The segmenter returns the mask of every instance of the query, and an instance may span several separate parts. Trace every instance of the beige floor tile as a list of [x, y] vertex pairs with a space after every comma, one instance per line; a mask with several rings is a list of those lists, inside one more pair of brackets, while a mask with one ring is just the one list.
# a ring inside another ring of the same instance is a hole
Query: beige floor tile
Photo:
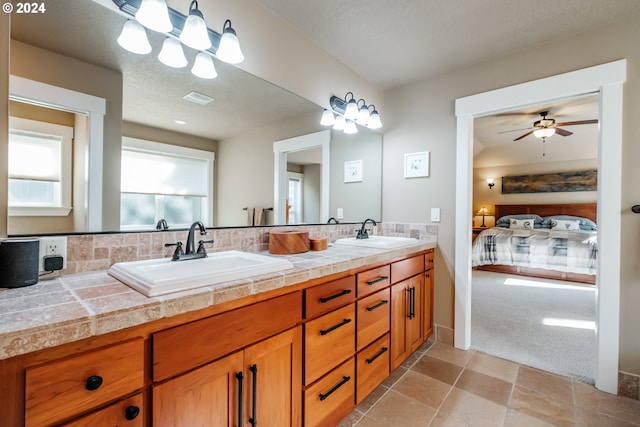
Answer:
[[428, 353], [420, 359], [410, 370], [429, 376], [447, 384], [453, 385], [458, 377], [463, 368], [457, 365], [435, 358], [430, 357]]
[[410, 370], [393, 388], [393, 390], [435, 409], [440, 406], [451, 389], [451, 386], [427, 376]]
[[593, 386], [584, 383], [576, 382], [574, 387], [575, 391], [575, 403], [577, 407], [597, 412], [615, 417], [615, 418], [640, 425], [640, 401], [610, 394], [596, 390]]
[[[355, 426], [360, 427], [391, 427], [391, 426], [382, 421], [379, 421], [372, 418], [368, 416], [364, 416]], [[343, 426], [338, 426], [341, 427], [345, 427]]]
[[518, 371], [518, 364], [513, 362], [480, 352], [476, 352], [467, 365], [467, 369], [471, 369], [478, 372], [498, 378], [511, 383], [515, 382]]
[[439, 413], [430, 425], [430, 427], [474, 427], [478, 424], [459, 419], [455, 415], [451, 414], [445, 414]]
[[352, 427], [356, 425], [358, 421], [362, 418], [363, 415], [364, 414], [357, 409], [353, 411], [342, 420], [341, 421], [336, 427]]
[[506, 415], [507, 408], [463, 390], [453, 388], [440, 408], [439, 414], [446, 418], [451, 416], [465, 423], [475, 426], [489, 426], [493, 427], [502, 425]]
[[390, 375], [382, 384], [387, 387], [392, 387], [408, 370], [407, 368], [400, 366], [390, 374]]
[[573, 405], [569, 402], [563, 401], [542, 393], [520, 386], [516, 386], [513, 392], [509, 406], [510, 408], [561, 427], [569, 427], [574, 425], [574, 412]]
[[573, 404], [573, 381], [569, 379], [543, 371], [524, 366], [520, 366], [516, 380], [516, 384], [549, 396], [554, 399], [558, 399]]
[[505, 422], [504, 427], [554, 427], [554, 424], [549, 423], [545, 421], [517, 411], [509, 408], [506, 418]]
[[466, 369], [455, 384], [457, 388], [467, 391], [503, 406], [507, 406], [513, 385], [512, 383], [504, 381], [494, 377]]
[[371, 409], [371, 407], [390, 389], [384, 385], [380, 385], [359, 404], [356, 409], [364, 413]]
[[[629, 422], [595, 412], [580, 408], [575, 408], [575, 414], [576, 426], [585, 427], [600, 427], [604, 426], [609, 427], [634, 427], [640, 425], [640, 424], [633, 424]], [[640, 418], [636, 421], [640, 423]]]
[[469, 350], [467, 351], [459, 349], [443, 343], [436, 343], [427, 351], [427, 355], [464, 367], [471, 359], [475, 353], [475, 350]]
[[[436, 414], [436, 410], [413, 399], [408, 398], [401, 394], [394, 391], [390, 391], [367, 413], [365, 417], [381, 423], [387, 427], [396, 426], [400, 427], [407, 426], [417, 427], [424, 426], [428, 426]], [[368, 424], [358, 424], [362, 426]]]

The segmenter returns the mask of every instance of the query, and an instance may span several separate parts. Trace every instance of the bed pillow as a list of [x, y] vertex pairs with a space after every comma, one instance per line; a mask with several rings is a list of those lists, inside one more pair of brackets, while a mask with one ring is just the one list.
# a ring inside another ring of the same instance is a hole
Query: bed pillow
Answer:
[[542, 227], [551, 228], [551, 221], [555, 220], [570, 221], [579, 221], [579, 230], [590, 231], [597, 231], [597, 226], [594, 222], [587, 218], [575, 216], [565, 215], [555, 215], [551, 216], [545, 217], [542, 223]]
[[514, 229], [533, 229], [534, 227], [534, 219], [520, 219], [510, 218], [509, 228]]
[[510, 220], [513, 219], [521, 220], [524, 219], [534, 219], [534, 228], [538, 228], [541, 223], [542, 225], [543, 218], [535, 214], [517, 214], [515, 215], [506, 215], [499, 218], [496, 223], [496, 227], [510, 227]]
[[577, 220], [572, 220], [552, 219], [550, 222], [551, 230], [577, 231], [580, 231], [580, 222]]

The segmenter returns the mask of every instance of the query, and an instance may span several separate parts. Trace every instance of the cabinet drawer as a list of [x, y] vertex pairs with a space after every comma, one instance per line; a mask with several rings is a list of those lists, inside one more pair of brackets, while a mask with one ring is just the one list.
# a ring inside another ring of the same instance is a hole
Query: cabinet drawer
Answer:
[[103, 409], [72, 422], [63, 425], [63, 427], [103, 427], [107, 426], [130, 427], [143, 427], [143, 401], [142, 394], [138, 394], [130, 398], [113, 404]]
[[27, 427], [54, 424], [62, 420], [67, 419], [142, 388], [144, 371], [144, 351], [143, 338], [92, 351], [79, 355], [26, 369], [25, 388], [25, 421]]
[[355, 300], [355, 276], [350, 276], [310, 288], [304, 290], [305, 314], [305, 319], [310, 319], [344, 305], [351, 303]]
[[434, 252], [435, 251], [431, 250], [429, 252], [425, 254], [425, 270], [429, 270], [433, 268], [434, 266]]
[[358, 297], [366, 296], [383, 288], [390, 284], [390, 265], [380, 267], [357, 274]]
[[305, 384], [309, 385], [349, 357], [353, 355], [355, 347], [355, 303], [341, 308], [309, 322], [305, 326]]
[[391, 264], [391, 278], [393, 283], [396, 283], [420, 273], [424, 271], [424, 255], [419, 255], [400, 261]]
[[302, 300], [300, 291], [289, 294], [179, 326], [153, 334], [153, 380], [157, 381], [171, 377], [227, 355], [234, 351], [293, 327], [301, 321], [302, 313]]
[[304, 392], [305, 410], [305, 427], [326, 426], [332, 426], [337, 425], [339, 421], [352, 411], [354, 407], [355, 381], [355, 366], [354, 359], [353, 358], [338, 367]]
[[383, 334], [389, 331], [390, 325], [390, 289], [386, 288], [376, 293], [362, 299], [357, 302], [357, 351], [365, 347]]
[[390, 370], [390, 342], [389, 334], [388, 333], [357, 354], [356, 368], [357, 372], [356, 403], [359, 404], [385, 380], [389, 376]]

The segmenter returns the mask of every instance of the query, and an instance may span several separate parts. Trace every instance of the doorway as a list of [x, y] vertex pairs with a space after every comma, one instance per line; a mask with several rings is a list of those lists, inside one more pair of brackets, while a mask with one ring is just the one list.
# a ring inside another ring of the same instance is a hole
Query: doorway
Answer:
[[[597, 363], [595, 384], [598, 389], [615, 394], [617, 389], [619, 342], [620, 252], [621, 218], [621, 179], [623, 84], [626, 79], [626, 59], [596, 66], [518, 85], [457, 99], [456, 104], [457, 127], [456, 192], [456, 220], [454, 345], [459, 348], [468, 349], [471, 343], [471, 236], [469, 220], [472, 214], [471, 198], [472, 188], [473, 118], [511, 110], [517, 108], [590, 93], [598, 93], [600, 105], [600, 127], [598, 169], [598, 188], [608, 190], [598, 192], [598, 234], [599, 250], [597, 286]], [[606, 151], [602, 146], [606, 140]]]

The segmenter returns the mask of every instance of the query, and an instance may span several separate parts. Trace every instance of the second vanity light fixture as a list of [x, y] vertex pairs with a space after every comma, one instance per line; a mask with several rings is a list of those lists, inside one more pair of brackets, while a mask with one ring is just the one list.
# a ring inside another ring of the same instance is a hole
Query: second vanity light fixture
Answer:
[[200, 78], [209, 79], [215, 78], [217, 74], [213, 61], [213, 55], [224, 62], [232, 64], [238, 64], [244, 60], [236, 32], [231, 26], [231, 21], [227, 19], [223, 25], [222, 33], [217, 33], [207, 27], [202, 13], [198, 8], [197, 0], [190, 1], [188, 17], [166, 6], [166, 0], [142, 0], [138, 9], [131, 0], [113, 0], [119, 9], [132, 17], [125, 24], [121, 33], [117, 40], [119, 45], [130, 52], [138, 54], [147, 54], [151, 52], [152, 48], [148, 40], [145, 28], [154, 31], [166, 34], [158, 59], [167, 66], [178, 68], [182, 68], [189, 64], [184, 54], [183, 44], [198, 51], [191, 72]]
[[371, 129], [378, 129], [382, 127], [382, 123], [379, 115], [373, 104], [367, 106], [364, 99], [356, 100], [352, 92], [348, 92], [344, 99], [334, 96], [330, 97], [330, 105], [331, 109], [324, 109], [320, 124], [326, 126], [332, 126], [336, 130], [342, 130], [348, 134], [353, 134], [358, 132], [356, 123]]

